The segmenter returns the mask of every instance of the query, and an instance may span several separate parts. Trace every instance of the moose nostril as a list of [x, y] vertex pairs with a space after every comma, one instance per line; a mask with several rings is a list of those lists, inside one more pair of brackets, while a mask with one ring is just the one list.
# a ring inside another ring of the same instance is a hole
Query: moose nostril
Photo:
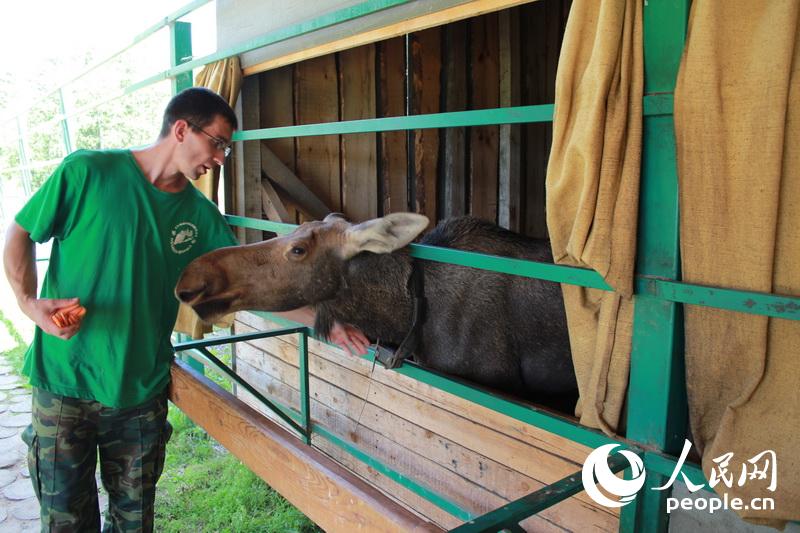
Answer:
[[199, 287], [191, 289], [183, 289], [176, 291], [177, 296], [182, 302], [189, 303], [195, 299], [205, 291], [205, 285]]

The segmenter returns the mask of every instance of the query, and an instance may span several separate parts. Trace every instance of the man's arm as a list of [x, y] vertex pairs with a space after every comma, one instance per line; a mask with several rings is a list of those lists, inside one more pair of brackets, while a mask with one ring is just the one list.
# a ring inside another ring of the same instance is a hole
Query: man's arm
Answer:
[[35, 261], [35, 247], [29, 233], [16, 222], [12, 222], [7, 232], [3, 259], [6, 276], [11, 287], [15, 294], [20, 309], [46, 333], [56, 336], [65, 340], [70, 338], [80, 329], [80, 322], [62, 328], [57, 326], [52, 320], [51, 316], [57, 309], [78, 303], [78, 298], [62, 299], [39, 299], [36, 294], [37, 288], [37, 275]]
[[[367, 353], [367, 348], [370, 343], [368, 339], [360, 330], [349, 324], [342, 324], [335, 320], [329, 336], [329, 340], [352, 355], [361, 355]], [[301, 323], [310, 327], [314, 327], [315, 317], [315, 311], [309, 306], [290, 311], [272, 313], [286, 319]]]

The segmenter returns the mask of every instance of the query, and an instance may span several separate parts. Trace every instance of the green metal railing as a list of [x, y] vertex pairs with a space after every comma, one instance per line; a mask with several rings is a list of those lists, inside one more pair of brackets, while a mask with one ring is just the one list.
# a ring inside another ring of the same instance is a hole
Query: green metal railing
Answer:
[[[800, 320], [800, 298], [683, 283], [679, 271], [677, 180], [672, 114], [674, 84], [685, 37], [689, 0], [673, 2], [651, 2], [644, 6], [644, 48], [645, 58], [644, 137], [633, 343], [628, 404], [628, 439], [613, 438], [563, 417], [502, 398], [412, 364], [403, 365], [398, 372], [512, 418], [592, 448], [615, 442], [643, 458], [647, 474], [646, 487], [660, 486], [675, 469], [686, 426], [686, 400], [683, 361], [682, 304], [700, 305], [790, 320]], [[176, 350], [207, 362], [263, 402], [309, 445], [314, 434], [327, 440], [466, 523], [456, 531], [520, 530], [518, 522], [581, 491], [579, 472], [482, 517], [478, 516], [394, 469], [311, 420], [307, 338], [314, 332], [271, 316], [271, 320], [288, 325], [277, 330], [176, 344]], [[357, 133], [552, 121], [553, 105], [543, 105], [337, 122], [236, 132], [233, 140], [244, 141], [312, 135], [344, 135]], [[169, 25], [172, 33], [172, 68], [126, 87], [124, 95], [165, 79], [173, 79], [175, 91], [190, 85], [192, 68], [404, 4], [411, 0], [371, 0], [269, 33], [232, 48], [192, 60], [188, 25], [176, 19], [206, 2], [196, 0], [147, 32]], [[268, 399], [209, 352], [207, 347], [281, 335], [299, 335], [299, 410]], [[597, 272], [581, 269], [420, 245], [410, 245], [413, 257], [599, 289], [612, 290]], [[664, 503], [669, 492], [644, 490], [634, 502], [622, 509], [620, 531], [665, 532], [668, 526]], [[285, 234], [295, 229], [292, 225], [227, 215], [230, 225]], [[707, 483], [704, 475], [697, 465], [684, 464], [682, 470], [693, 483]], [[611, 469], [619, 472], [625, 465], [618, 454], [611, 458]], [[66, 122], [62, 122], [67, 147], [69, 134]], [[21, 145], [23, 168], [30, 168]], [[375, 361], [372, 350], [364, 358]], [[64, 112], [57, 120], [67, 121]]]

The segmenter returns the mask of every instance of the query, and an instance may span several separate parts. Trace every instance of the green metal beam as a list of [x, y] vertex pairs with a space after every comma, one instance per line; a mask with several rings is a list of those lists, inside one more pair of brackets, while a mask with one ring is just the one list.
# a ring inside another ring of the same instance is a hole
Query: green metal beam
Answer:
[[[628, 397], [627, 437], [637, 443], [673, 454], [680, 450], [687, 426], [687, 406], [683, 357], [683, 322], [682, 309], [678, 304], [641, 293], [635, 296], [633, 334]], [[636, 275], [672, 280], [680, 278], [678, 196], [678, 187], [673, 119], [671, 115], [644, 116], [643, 125], [642, 166], [637, 247]], [[679, 0], [675, 2], [645, 2], [643, 11], [644, 41], [645, 94], [672, 94], [685, 38], [689, 0]], [[648, 470], [644, 489], [633, 503], [621, 510], [620, 530], [653, 533], [666, 533], [669, 521], [664, 507], [670, 491], [653, 491], [648, 488], [664, 485], [666, 478], [658, 472]]]
[[216, 52], [162, 72], [132, 85], [128, 88], [134, 90], [174, 77], [180, 74], [213, 62], [260, 48], [352, 20], [410, 2], [412, 0], [368, 0], [357, 5], [346, 7], [307, 21], [273, 31], [228, 49]]
[[[704, 286], [668, 280], [653, 276], [637, 275], [636, 280], [636, 294], [660, 301], [684, 303], [714, 307], [751, 314], [764, 315], [783, 319], [800, 320], [800, 297]], [[410, 244], [411, 255], [420, 259], [448, 263], [521, 276], [606, 290], [613, 290], [596, 271], [591, 270], [490, 255], [425, 245]], [[282, 235], [290, 233], [296, 229], [295, 225], [229, 215], [225, 215], [226, 221], [234, 226], [273, 232]], [[639, 264], [645, 265], [650, 258], [642, 257]], [[671, 204], [670, 209], [677, 209], [677, 204]], [[654, 197], [665, 191], [657, 190]], [[678, 264], [672, 264], [676, 271]]]
[[[553, 104], [534, 105], [452, 112], [342, 121], [294, 126], [277, 127], [242, 131], [234, 133], [233, 140], [240, 141], [323, 135], [331, 135], [424, 129], [510, 124], [552, 122], [554, 108]], [[645, 115], [656, 116], [671, 114], [673, 104], [672, 95], [652, 95], [644, 99]]]
[[721, 288], [653, 278], [639, 277], [637, 281], [637, 289], [639, 293], [648, 295], [668, 301], [724, 309], [744, 313], [794, 320], [800, 320], [800, 297]]
[[[170, 27], [170, 41], [171, 45], [170, 54], [170, 63], [173, 65], [180, 65], [191, 61], [192, 55], [191, 23], [183, 22], [174, 22]], [[193, 86], [193, 80], [192, 71], [189, 70], [175, 76], [172, 80], [173, 95], [185, 89]]]
[[[543, 488], [470, 521], [460, 526], [450, 530], [450, 533], [493, 533], [505, 528], [513, 529], [519, 527], [519, 522], [568, 498], [584, 490], [582, 480], [582, 471], [577, 472]], [[608, 464], [611, 472], [617, 473], [629, 466], [629, 459], [618, 453], [610, 457]]]

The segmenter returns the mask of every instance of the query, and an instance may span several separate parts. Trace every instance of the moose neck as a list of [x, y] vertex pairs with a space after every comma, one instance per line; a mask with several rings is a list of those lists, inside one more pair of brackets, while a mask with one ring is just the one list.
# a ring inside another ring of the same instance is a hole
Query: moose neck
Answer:
[[315, 327], [320, 334], [327, 335], [334, 321], [351, 324], [362, 330], [370, 338], [379, 339], [383, 342], [397, 344], [401, 342], [411, 323], [412, 302], [406, 285], [411, 271], [411, 259], [405, 250], [388, 254], [361, 253], [348, 261], [343, 270], [340, 290], [333, 299], [322, 302], [317, 307], [317, 323]]

